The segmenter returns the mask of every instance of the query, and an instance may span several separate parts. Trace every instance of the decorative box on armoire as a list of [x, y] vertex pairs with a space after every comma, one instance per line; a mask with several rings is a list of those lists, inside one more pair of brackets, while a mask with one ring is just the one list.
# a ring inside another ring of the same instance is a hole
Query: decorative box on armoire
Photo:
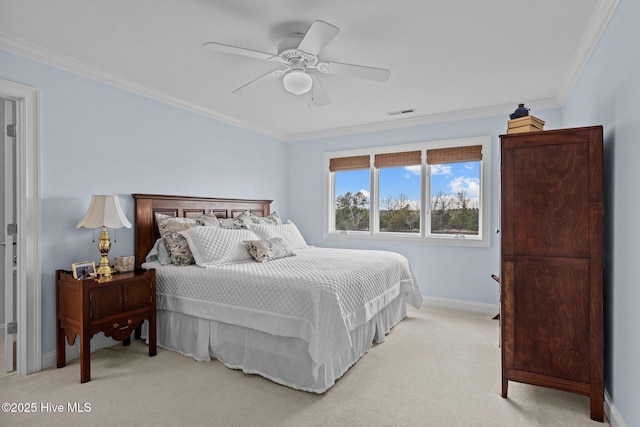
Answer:
[[501, 318], [502, 396], [507, 398], [508, 380], [584, 394], [590, 398], [591, 419], [603, 421], [603, 163], [602, 126], [501, 135]]

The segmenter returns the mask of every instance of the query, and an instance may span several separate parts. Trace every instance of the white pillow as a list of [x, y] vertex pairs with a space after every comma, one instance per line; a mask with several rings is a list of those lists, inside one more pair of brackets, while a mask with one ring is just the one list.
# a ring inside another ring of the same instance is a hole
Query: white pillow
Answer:
[[280, 225], [268, 224], [255, 224], [251, 225], [251, 230], [255, 232], [262, 240], [267, 240], [276, 237], [282, 237], [289, 247], [294, 250], [298, 249], [307, 248], [307, 243], [293, 222], [289, 221], [285, 224]]
[[196, 263], [198, 266], [207, 268], [229, 263], [248, 260], [253, 258], [246, 249], [243, 242], [246, 240], [254, 240], [258, 237], [251, 230], [245, 229], [231, 229], [212, 227], [194, 227], [181, 232], [187, 241]]
[[145, 259], [146, 262], [151, 262], [158, 261], [162, 265], [167, 265], [172, 263], [171, 258], [167, 250], [162, 238], [158, 238], [153, 247], [147, 255]]

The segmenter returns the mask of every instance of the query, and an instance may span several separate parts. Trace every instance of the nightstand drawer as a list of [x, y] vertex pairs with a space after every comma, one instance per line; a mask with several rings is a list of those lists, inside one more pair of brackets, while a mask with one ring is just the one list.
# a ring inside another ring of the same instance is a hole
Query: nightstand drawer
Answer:
[[113, 316], [107, 317], [91, 324], [91, 333], [94, 334], [99, 332], [103, 332], [105, 336], [121, 341], [129, 337], [136, 328], [142, 324], [142, 322], [150, 317], [149, 309], [144, 309]]

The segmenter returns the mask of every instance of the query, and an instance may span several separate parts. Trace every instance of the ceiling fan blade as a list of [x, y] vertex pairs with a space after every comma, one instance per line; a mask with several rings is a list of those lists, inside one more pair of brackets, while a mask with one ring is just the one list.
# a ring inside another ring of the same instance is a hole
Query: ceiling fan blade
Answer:
[[318, 70], [325, 73], [348, 76], [363, 79], [371, 80], [380, 82], [384, 82], [388, 80], [390, 76], [390, 70], [386, 69], [365, 66], [333, 62], [325, 62], [321, 68], [319, 65]]
[[252, 90], [256, 88], [283, 75], [285, 71], [279, 69], [277, 70], [271, 71], [255, 79], [233, 91], [232, 93], [239, 95], [243, 95]]
[[312, 89], [312, 101], [317, 107], [321, 107], [327, 105], [332, 102], [330, 98], [320, 83], [318, 79], [315, 75], [310, 73], [313, 82]]
[[202, 46], [209, 49], [219, 52], [251, 57], [266, 60], [272, 59], [275, 55], [267, 53], [249, 49], [242, 48], [238, 47], [214, 42], [205, 42]]
[[297, 49], [309, 54], [316, 55], [340, 32], [339, 28], [323, 21], [316, 20], [312, 24]]

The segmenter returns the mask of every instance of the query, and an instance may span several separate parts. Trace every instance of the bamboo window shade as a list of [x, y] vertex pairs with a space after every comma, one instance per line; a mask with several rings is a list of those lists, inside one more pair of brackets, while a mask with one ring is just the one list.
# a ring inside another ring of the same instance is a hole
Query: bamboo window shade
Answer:
[[[427, 150], [427, 164], [440, 164], [461, 162], [478, 161], [482, 160], [482, 145], [475, 145], [469, 146], [435, 149]], [[417, 150], [413, 151], [392, 153], [376, 154], [374, 164], [376, 168], [421, 165], [421, 151]], [[330, 159], [329, 169], [331, 172], [366, 169], [370, 167], [370, 155], [363, 155], [361, 156], [355, 156], [335, 158]]]
[[482, 145], [476, 145], [474, 146], [470, 146], [447, 148], [427, 150], [427, 164], [439, 164], [463, 162], [476, 161], [482, 160]]
[[329, 170], [332, 172], [353, 170], [370, 169], [370, 155], [363, 155], [361, 156], [356, 156], [336, 158], [330, 158]]
[[375, 155], [375, 167], [377, 168], [392, 167], [421, 165], [421, 151], [411, 151], [409, 152], [387, 153], [383, 154], [379, 154]]

